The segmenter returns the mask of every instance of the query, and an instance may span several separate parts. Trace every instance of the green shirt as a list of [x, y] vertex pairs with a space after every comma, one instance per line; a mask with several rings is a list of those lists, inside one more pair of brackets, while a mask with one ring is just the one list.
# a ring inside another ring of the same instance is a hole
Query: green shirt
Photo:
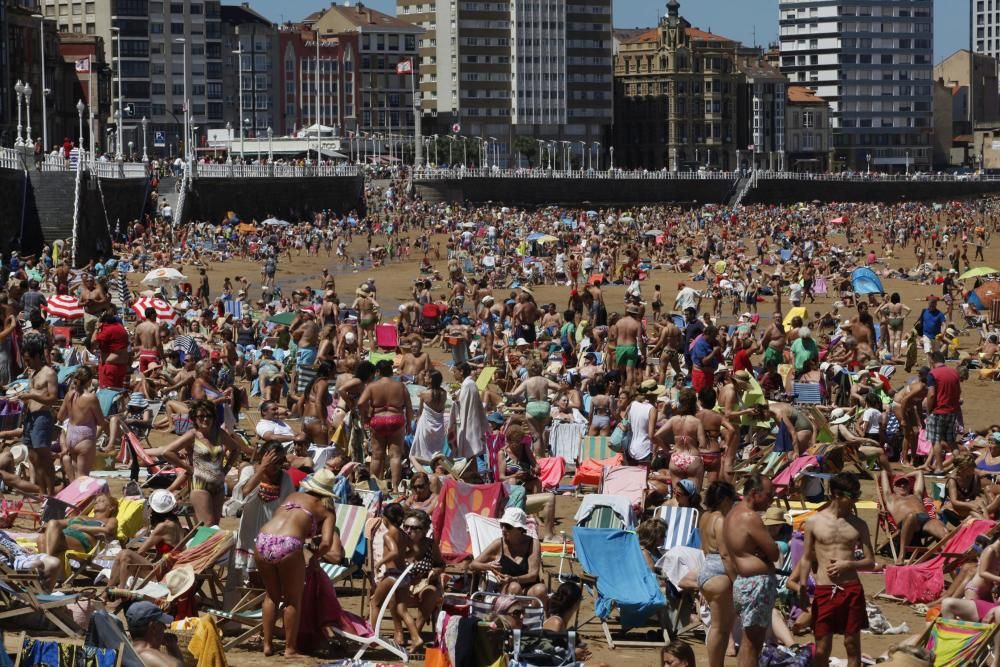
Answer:
[[816, 342], [811, 338], [798, 338], [791, 344], [791, 349], [793, 354], [795, 370], [801, 371], [806, 361], [810, 359], [819, 359], [819, 351]]

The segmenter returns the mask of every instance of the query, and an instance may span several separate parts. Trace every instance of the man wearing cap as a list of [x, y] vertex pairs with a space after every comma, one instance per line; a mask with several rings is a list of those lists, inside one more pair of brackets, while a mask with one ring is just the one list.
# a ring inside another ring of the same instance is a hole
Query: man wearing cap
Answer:
[[913, 538], [919, 534], [925, 534], [937, 540], [943, 539], [947, 533], [947, 526], [937, 518], [931, 516], [922, 500], [926, 492], [923, 473], [919, 471], [893, 477], [892, 472], [887, 466], [883, 466], [880, 475], [881, 491], [884, 497], [885, 509], [890, 513], [899, 529], [899, 545], [896, 557], [896, 565], [905, 563], [908, 555], [906, 550], [912, 544]]
[[[867, 523], [856, 515], [855, 504], [861, 496], [860, 482], [855, 477], [842, 473], [836, 473], [829, 482], [830, 500], [826, 507], [805, 522], [805, 546], [800, 566], [800, 608], [807, 608], [809, 578], [816, 577], [812, 607], [812, 627], [816, 642], [815, 664], [821, 667], [828, 667], [834, 634], [843, 634], [848, 665], [861, 667], [861, 631], [868, 627], [865, 594], [857, 572], [868, 570], [875, 565], [874, 553]], [[855, 548], [858, 544], [862, 548], [862, 558], [855, 557]]]
[[165, 613], [156, 605], [148, 601], [142, 600], [130, 604], [125, 614], [129, 632], [132, 638], [132, 645], [146, 667], [183, 667], [184, 663], [177, 645], [176, 635], [167, 635], [165, 631], [174, 618]]

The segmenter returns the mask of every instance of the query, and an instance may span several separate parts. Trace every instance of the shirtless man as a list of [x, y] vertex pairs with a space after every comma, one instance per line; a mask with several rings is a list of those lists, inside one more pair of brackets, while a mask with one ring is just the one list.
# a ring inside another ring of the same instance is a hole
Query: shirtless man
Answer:
[[774, 312], [772, 322], [764, 332], [761, 341], [761, 346], [764, 350], [764, 356], [763, 361], [765, 365], [770, 360], [776, 360], [779, 365], [783, 363], [784, 351], [787, 341], [783, 327], [782, 320], [782, 316], [780, 312]]
[[754, 472], [744, 484], [742, 501], [734, 506], [725, 517], [723, 526], [725, 549], [721, 551], [727, 573], [733, 581], [733, 603], [743, 628], [744, 639], [739, 648], [738, 663], [739, 667], [756, 667], [767, 631], [770, 627], [778, 586], [773, 564], [779, 559], [779, 550], [758, 513], [768, 509], [774, 497], [773, 486], [769, 479]]
[[318, 347], [320, 327], [312, 311], [302, 309], [290, 327], [291, 338], [297, 342], [296, 361], [296, 367], [311, 366], [315, 364], [318, 352]]
[[357, 329], [357, 324], [353, 322], [345, 322], [338, 325], [337, 332], [337, 339], [336, 352], [337, 356], [341, 358], [349, 354], [358, 354]]
[[85, 331], [90, 335], [96, 328], [99, 316], [111, 307], [111, 300], [101, 284], [95, 280], [92, 275], [88, 274], [84, 276], [80, 294], [80, 303], [85, 312], [84, 319]]
[[336, 297], [336, 293], [329, 287], [325, 293], [324, 301], [321, 307], [320, 313], [320, 317], [324, 326], [331, 325], [336, 325], [339, 320], [339, 304]]
[[617, 369], [625, 378], [624, 388], [632, 389], [638, 386], [637, 369], [641, 357], [639, 344], [642, 337], [642, 324], [639, 318], [642, 309], [637, 305], [630, 305], [626, 307], [626, 315], [616, 323], [615, 352], [615, 360]]
[[409, 392], [403, 383], [393, 379], [393, 363], [388, 360], [381, 360], [376, 366], [378, 379], [365, 387], [359, 401], [362, 419], [368, 423], [372, 433], [371, 450], [371, 473], [375, 479], [381, 481], [384, 470], [386, 453], [388, 449], [391, 477], [391, 488], [393, 492], [398, 491], [402, 476], [402, 460], [405, 449], [404, 436], [412, 430], [413, 414]]
[[912, 466], [916, 455], [916, 450], [919, 432], [922, 426], [922, 414], [921, 405], [928, 392], [928, 376], [930, 369], [925, 366], [918, 369], [918, 377], [911, 383], [905, 386], [895, 395], [892, 407], [900, 424], [903, 441], [900, 464], [906, 466]]
[[792, 458], [801, 456], [812, 446], [814, 437], [815, 427], [804, 411], [791, 404], [772, 401], [764, 409], [777, 421], [783, 422], [793, 438], [793, 444], [794, 450]]
[[[414, 382], [426, 386], [429, 382], [429, 372], [433, 369], [429, 354], [422, 350], [423, 341], [420, 335], [409, 338], [409, 350], [403, 353], [400, 370], [400, 375], [403, 382]], [[404, 340], [404, 350], [408, 343]]]
[[363, 283], [358, 291], [356, 298], [351, 307], [358, 311], [358, 323], [360, 331], [360, 344], [363, 348], [366, 339], [370, 340], [372, 350], [375, 345], [375, 327], [379, 319], [379, 305], [375, 300], [369, 283]]
[[176, 636], [165, 632], [173, 617], [164, 613], [157, 605], [144, 600], [136, 602], [129, 606], [126, 616], [133, 646], [143, 664], [149, 667], [183, 667], [184, 663], [177, 642]]
[[658, 337], [651, 353], [653, 357], [660, 357], [659, 383], [663, 384], [665, 380], [666, 367], [670, 365], [676, 375], [681, 373], [679, 359], [682, 352], [683, 341], [682, 330], [669, 318], [664, 318], [659, 327]]
[[145, 373], [150, 363], [158, 362], [162, 359], [163, 351], [159, 327], [156, 322], [156, 310], [152, 307], [147, 307], [144, 312], [145, 320], [137, 325], [133, 334], [133, 345], [139, 349], [139, 369], [141, 373]]
[[[843, 473], [836, 473], [829, 482], [830, 504], [805, 522], [805, 546], [802, 560], [799, 564], [801, 607], [808, 608], [808, 578], [815, 575], [815, 588], [812, 606], [812, 627], [816, 642], [815, 664], [821, 667], [828, 667], [834, 634], [843, 634], [848, 667], [861, 667], [861, 631], [868, 627], [864, 590], [857, 573], [872, 568], [875, 562], [868, 526], [855, 512], [854, 504], [861, 496], [860, 482], [854, 477]], [[860, 545], [863, 555], [861, 559], [855, 559], [855, 548]]]
[[536, 322], [541, 317], [541, 313], [537, 305], [534, 300], [533, 295], [529, 290], [522, 288], [522, 292], [518, 297], [518, 302], [513, 311], [514, 331], [513, 338], [524, 338], [528, 343], [533, 344], [536, 339]]
[[22, 347], [23, 358], [31, 372], [31, 377], [28, 390], [18, 397], [26, 405], [23, 423], [23, 440], [29, 451], [29, 458], [35, 470], [35, 483], [48, 495], [55, 494], [55, 473], [51, 446], [53, 438], [55, 421], [51, 408], [59, 400], [57, 375], [52, 367], [45, 365], [45, 353], [46, 341], [43, 336], [29, 334], [24, 340]]
[[896, 557], [896, 565], [904, 564], [906, 559], [906, 550], [916, 535], [922, 533], [939, 540], [947, 535], [947, 527], [940, 519], [930, 517], [921, 499], [925, 491], [923, 472], [915, 471], [892, 479], [891, 470], [883, 464], [880, 479], [886, 506], [900, 530], [899, 537], [899, 547]]

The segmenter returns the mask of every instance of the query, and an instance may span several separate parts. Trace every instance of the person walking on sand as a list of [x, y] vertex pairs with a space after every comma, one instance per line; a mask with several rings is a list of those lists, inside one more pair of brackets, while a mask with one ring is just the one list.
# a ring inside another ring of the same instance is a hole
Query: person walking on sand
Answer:
[[[868, 525], [855, 512], [855, 504], [861, 495], [860, 483], [856, 478], [840, 472], [829, 481], [830, 499], [829, 505], [804, 523], [805, 547], [799, 567], [801, 600], [800, 607], [805, 608], [808, 601], [808, 579], [814, 575], [816, 581], [812, 606], [812, 627], [816, 643], [815, 666], [828, 667], [834, 634], [843, 634], [848, 667], [861, 667], [861, 631], [869, 626], [864, 591], [857, 572], [873, 568], [875, 561]], [[859, 544], [863, 553], [861, 559], [855, 558], [855, 549]]]
[[733, 606], [743, 628], [744, 639], [739, 648], [738, 667], [756, 667], [767, 631], [770, 627], [778, 586], [774, 565], [779, 556], [778, 547], [758, 513], [767, 509], [774, 499], [774, 490], [770, 479], [755, 473], [748, 478], [743, 487], [743, 500], [732, 508], [725, 517], [723, 527], [726, 570], [733, 582]]

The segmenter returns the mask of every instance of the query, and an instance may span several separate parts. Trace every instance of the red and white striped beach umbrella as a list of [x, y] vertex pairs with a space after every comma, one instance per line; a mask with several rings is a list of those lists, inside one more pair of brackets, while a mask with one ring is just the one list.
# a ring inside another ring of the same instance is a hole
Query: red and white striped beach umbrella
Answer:
[[83, 318], [85, 313], [77, 298], [69, 295], [56, 295], [47, 298], [47, 304], [45, 309], [49, 316], [69, 320]]
[[145, 320], [145, 309], [151, 307], [156, 310], [157, 321], [164, 321], [172, 323], [176, 321], [176, 314], [172, 307], [166, 302], [161, 299], [150, 297], [141, 297], [132, 303], [132, 308], [136, 313], [140, 320]]

